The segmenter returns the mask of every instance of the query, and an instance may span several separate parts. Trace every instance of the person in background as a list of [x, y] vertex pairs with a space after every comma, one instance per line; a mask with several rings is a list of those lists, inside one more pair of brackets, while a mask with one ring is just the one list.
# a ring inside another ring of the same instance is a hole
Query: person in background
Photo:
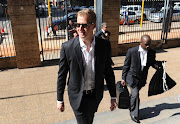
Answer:
[[129, 22], [128, 15], [129, 9], [127, 9], [127, 10], [123, 12], [124, 16], [124, 20], [123, 27], [126, 23], [129, 27]]
[[47, 36], [48, 36], [53, 33], [54, 36], [56, 36], [57, 26], [56, 24], [53, 24], [52, 20], [52, 16], [50, 11], [50, 15], [48, 17], [48, 23], [47, 32]]
[[[110, 35], [110, 32], [108, 31], [108, 27], [106, 22], [104, 22], [101, 24], [102, 28], [99, 32], [97, 32], [95, 36], [102, 39], [107, 40], [109, 43], [111, 49], [110, 37], [109, 39]], [[114, 65], [114, 63], [111, 57], [111, 62], [112, 64], [110, 65]], [[112, 56], [112, 50], [110, 50], [110, 56]]]
[[102, 28], [99, 32], [97, 32], [95, 36], [102, 39], [110, 41], [109, 40], [110, 32], [108, 31], [108, 27], [106, 22], [104, 22], [101, 24]]
[[139, 107], [140, 101], [139, 96], [139, 92], [142, 87], [145, 86], [149, 68], [151, 66], [156, 69], [158, 69], [158, 66], [155, 59], [156, 54], [155, 50], [151, 49], [150, 47], [151, 43], [151, 39], [149, 35], [143, 35], [141, 38], [141, 40], [140, 45], [132, 48], [128, 49], [124, 63], [122, 74], [122, 79], [121, 83], [122, 85], [126, 85], [126, 84], [130, 87], [131, 91], [130, 102], [130, 115], [132, 120], [137, 123], [140, 123], [139, 118]]
[[76, 33], [76, 29], [73, 22], [71, 21], [73, 20], [69, 20], [68, 30], [69, 34], [69, 39], [75, 38], [74, 37], [74, 33]]
[[96, 26], [96, 14], [90, 9], [83, 9], [77, 13], [77, 24], [76, 29], [79, 36], [68, 41], [62, 44], [61, 52], [60, 56], [58, 76], [57, 85], [57, 107], [62, 113], [65, 109], [65, 105], [63, 99], [66, 83], [67, 74], [69, 74], [68, 79], [67, 86], [70, 104], [73, 110], [78, 124], [93, 124], [94, 115], [97, 110], [100, 103], [103, 97], [104, 87], [104, 78], [105, 80], [111, 97], [110, 108], [111, 111], [115, 110], [117, 105], [116, 100], [116, 93], [115, 78], [113, 70], [110, 61], [111, 57], [109, 55], [110, 49], [107, 41], [94, 36], [93, 31]]

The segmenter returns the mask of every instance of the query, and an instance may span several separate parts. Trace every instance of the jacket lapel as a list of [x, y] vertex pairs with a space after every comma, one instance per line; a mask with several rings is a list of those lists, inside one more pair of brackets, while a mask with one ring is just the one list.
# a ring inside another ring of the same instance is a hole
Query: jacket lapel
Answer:
[[81, 71], [84, 76], [83, 62], [82, 55], [81, 47], [80, 46], [79, 37], [77, 37], [76, 39], [75, 37], [74, 44], [75, 53], [79, 66]]
[[141, 63], [140, 52], [137, 50], [139, 50], [139, 46], [136, 47], [136, 52], [138, 64], [138, 68], [141, 70]]

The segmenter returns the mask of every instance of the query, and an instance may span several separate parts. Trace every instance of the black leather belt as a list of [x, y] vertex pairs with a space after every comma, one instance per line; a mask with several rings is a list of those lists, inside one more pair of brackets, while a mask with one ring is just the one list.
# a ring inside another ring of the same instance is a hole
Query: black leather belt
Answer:
[[95, 89], [90, 89], [92, 90], [84, 90], [83, 93], [87, 95], [90, 94], [94, 93], [95, 91]]

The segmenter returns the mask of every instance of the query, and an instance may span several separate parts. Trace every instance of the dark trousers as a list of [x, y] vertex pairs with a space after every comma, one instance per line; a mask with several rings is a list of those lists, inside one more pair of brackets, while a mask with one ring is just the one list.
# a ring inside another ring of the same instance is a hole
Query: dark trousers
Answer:
[[139, 90], [140, 90], [138, 86], [137, 86], [133, 88], [131, 87], [130, 86], [131, 91], [130, 102], [130, 114], [136, 117], [139, 117], [139, 105], [140, 101], [139, 96]]
[[91, 124], [93, 123], [94, 115], [97, 110], [98, 106], [98, 104], [96, 100], [95, 93], [91, 93], [93, 94], [87, 94], [89, 95], [84, 94], [81, 102], [80, 108], [77, 110], [73, 110], [76, 117], [77, 123], [80, 124]]

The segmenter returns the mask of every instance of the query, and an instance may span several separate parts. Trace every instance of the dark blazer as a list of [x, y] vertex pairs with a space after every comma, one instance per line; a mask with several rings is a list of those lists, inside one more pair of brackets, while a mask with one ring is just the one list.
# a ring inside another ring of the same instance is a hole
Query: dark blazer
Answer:
[[[100, 32], [97, 32], [95, 36], [99, 38], [109, 40], [109, 37], [105, 36], [105, 33], [104, 34], [102, 30], [98, 31]], [[108, 33], [110, 37], [110, 32], [108, 31], [105, 32]]]
[[[59, 101], [63, 101], [63, 96], [66, 84], [66, 79], [68, 71], [69, 72], [68, 83], [67, 81], [68, 88], [68, 92], [70, 103], [73, 109], [77, 110], [79, 107], [82, 99], [84, 86], [85, 81], [84, 80], [84, 72], [83, 65], [82, 54], [80, 46], [79, 37], [70, 40], [62, 44], [61, 52], [60, 57], [59, 68], [57, 84], [57, 100]], [[116, 97], [115, 78], [113, 70], [111, 66], [109, 51], [110, 50], [108, 42], [99, 38], [95, 37], [95, 82], [96, 98], [99, 104], [103, 97], [104, 85], [104, 77], [111, 97]]]
[[97, 32], [95, 36], [99, 38], [105, 37], [105, 35], [101, 29], [99, 32]]
[[147, 55], [147, 63], [143, 70], [144, 71], [141, 71], [141, 67], [140, 52], [138, 51], [139, 47], [140, 46], [136, 46], [136, 47], [131, 48], [127, 51], [126, 58], [124, 64], [122, 75], [122, 79], [126, 81], [126, 82], [129, 86], [134, 87], [138, 85], [140, 86], [140, 88], [144, 86], [146, 83], [147, 76], [148, 74], [148, 70], [151, 65], [153, 68], [157, 68], [156, 64], [155, 55], [156, 52], [152, 49], [149, 49]]

